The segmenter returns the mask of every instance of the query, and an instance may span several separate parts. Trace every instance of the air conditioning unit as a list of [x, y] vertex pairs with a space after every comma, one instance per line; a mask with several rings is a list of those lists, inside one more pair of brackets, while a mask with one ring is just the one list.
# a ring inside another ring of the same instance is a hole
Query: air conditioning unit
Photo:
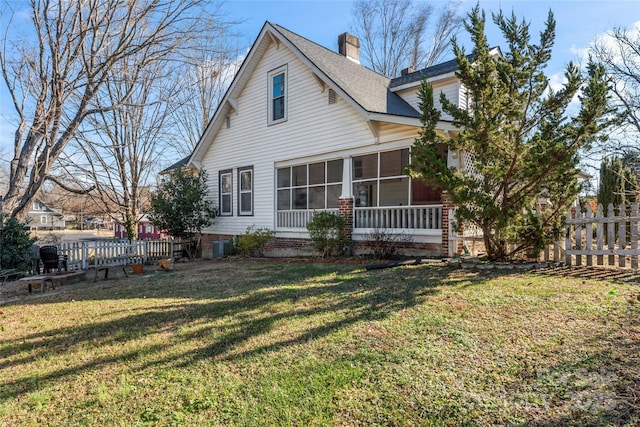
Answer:
[[217, 241], [213, 241], [213, 257], [214, 259], [223, 257], [227, 256], [231, 253], [232, 245], [230, 240], [219, 240]]

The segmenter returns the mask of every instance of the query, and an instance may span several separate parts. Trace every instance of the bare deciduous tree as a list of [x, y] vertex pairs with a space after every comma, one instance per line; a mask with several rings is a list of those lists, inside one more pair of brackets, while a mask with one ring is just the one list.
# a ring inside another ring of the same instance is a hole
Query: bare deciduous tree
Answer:
[[239, 36], [229, 31], [234, 22], [224, 22], [219, 20], [210, 22], [207, 26], [211, 32], [198, 39], [197, 44], [186, 56], [180, 79], [177, 83], [180, 88], [173, 102], [177, 104], [174, 114], [176, 135], [172, 142], [171, 147], [181, 158], [190, 155], [212, 117], [241, 63], [240, 52], [240, 40]]
[[[82, 170], [96, 186], [96, 190], [89, 193], [91, 199], [115, 220], [125, 225], [129, 238], [136, 239], [137, 224], [145, 212], [145, 206], [148, 202], [150, 180], [158, 170], [158, 157], [166, 142], [164, 132], [171, 127], [171, 116], [173, 105], [169, 100], [176, 95], [176, 88], [173, 84], [174, 79], [168, 76], [167, 64], [162, 61], [147, 67], [133, 79], [133, 70], [139, 62], [134, 55], [115, 67], [96, 99], [97, 105], [112, 105], [128, 95], [128, 102], [117, 109], [109, 109], [88, 117], [72, 143], [85, 157], [74, 165], [76, 170]], [[79, 168], [78, 163], [88, 165]]]
[[[4, 34], [0, 48], [0, 68], [15, 109], [17, 121], [10, 171], [10, 181], [2, 206], [3, 211], [20, 219], [25, 217], [30, 202], [47, 180], [57, 180], [51, 172], [68, 143], [72, 140], [87, 117], [110, 112], [128, 103], [132, 93], [127, 91], [107, 104], [96, 103], [96, 96], [119, 64], [135, 56], [137, 60], [136, 66], [128, 69], [127, 80], [136, 81], [147, 66], [173, 53], [197, 33], [198, 27], [200, 0], [92, 0], [64, 1], [30, 0], [29, 19], [24, 19], [22, 14], [14, 14]], [[2, 14], [11, 13], [11, 3], [6, 2]]]
[[[451, 39], [462, 27], [462, 18], [458, 13], [458, 3], [453, 0], [437, 12], [430, 4], [417, 4], [411, 0], [356, 0], [353, 7], [353, 30], [360, 39], [363, 58], [375, 71], [390, 77], [398, 76], [400, 69], [411, 67], [415, 69], [429, 66], [435, 64], [447, 50]], [[436, 13], [440, 14], [433, 19]]]
[[604, 36], [599, 38], [591, 48], [591, 52], [597, 60], [603, 64], [611, 80], [611, 90], [614, 95], [614, 105], [624, 118], [623, 129], [609, 141], [617, 145], [606, 147], [607, 152], [614, 150], [624, 153], [640, 151], [640, 26], [631, 29], [615, 28]]

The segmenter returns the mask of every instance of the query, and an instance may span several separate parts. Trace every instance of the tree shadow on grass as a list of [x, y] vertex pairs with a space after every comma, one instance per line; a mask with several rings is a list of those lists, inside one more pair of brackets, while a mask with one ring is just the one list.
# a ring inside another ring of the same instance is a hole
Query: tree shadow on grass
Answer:
[[[523, 383], [538, 388], [540, 394], [546, 396], [550, 404], [542, 407], [535, 407], [527, 413], [527, 422], [521, 425], [543, 427], [580, 426], [623, 426], [638, 425], [640, 417], [640, 344], [637, 339], [630, 339], [619, 333], [613, 334], [603, 334], [584, 340], [584, 347], [597, 349], [581, 356], [569, 364], [554, 365], [538, 373], [536, 378], [523, 379]], [[608, 343], [603, 350], [603, 342]]]
[[[98, 295], [95, 288], [58, 295], [54, 299], [26, 302], [20, 305], [25, 310], [41, 310], [54, 302], [84, 302], [105, 300], [153, 298], [154, 305], [143, 305], [131, 311], [116, 303], [113, 309], [105, 309], [94, 322], [51, 329], [8, 339], [0, 339], [0, 372], [34, 364], [43, 359], [68, 359], [63, 367], [29, 377], [28, 370], [9, 380], [5, 374], [0, 382], [0, 400], [15, 398], [38, 389], [44, 385], [125, 361], [144, 360], [135, 369], [142, 370], [152, 367], [186, 367], [205, 359], [221, 360], [248, 358], [323, 337], [358, 323], [383, 319], [401, 310], [415, 306], [444, 286], [441, 280], [449, 271], [436, 268], [406, 268], [368, 272], [359, 267], [322, 265], [289, 266], [275, 263], [259, 267], [252, 272], [252, 264], [233, 265], [229, 263], [223, 267], [234, 271], [228, 281], [217, 281], [215, 271], [205, 271], [203, 277], [181, 285], [171, 282], [172, 276], [165, 277], [166, 282], [137, 287], [135, 282], [129, 282], [127, 289], [104, 287]], [[286, 328], [282, 323], [305, 318], [304, 326], [298, 325], [281, 337], [269, 335], [276, 325]], [[103, 348], [110, 346], [123, 348], [114, 355], [84, 355], [78, 358], [88, 348]], [[247, 347], [248, 341], [263, 336], [267, 342]], [[157, 334], [160, 342], [147, 342], [143, 338], [152, 338]], [[168, 351], [186, 345], [183, 352]], [[191, 347], [195, 341], [202, 343], [195, 350]], [[185, 281], [187, 276], [174, 275]]]

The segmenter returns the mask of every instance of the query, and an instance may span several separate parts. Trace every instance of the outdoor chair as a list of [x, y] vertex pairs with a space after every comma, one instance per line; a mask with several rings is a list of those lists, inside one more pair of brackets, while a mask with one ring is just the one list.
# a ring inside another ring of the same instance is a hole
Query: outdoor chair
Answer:
[[43, 271], [45, 274], [51, 272], [55, 270], [60, 271], [63, 269], [67, 272], [67, 255], [58, 254], [58, 251], [56, 246], [49, 245], [40, 247], [39, 251], [41, 260], [43, 265]]

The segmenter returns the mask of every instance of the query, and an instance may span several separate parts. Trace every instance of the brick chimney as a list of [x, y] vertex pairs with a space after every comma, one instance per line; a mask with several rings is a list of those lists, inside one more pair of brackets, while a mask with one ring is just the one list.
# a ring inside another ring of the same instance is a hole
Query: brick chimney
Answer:
[[360, 44], [359, 39], [355, 36], [345, 32], [345, 33], [338, 35], [338, 52], [342, 55], [355, 62], [359, 64], [359, 50]]
[[416, 69], [412, 67], [409, 67], [402, 70], [401, 71], [401, 76], [404, 76], [415, 72], [416, 70]]

